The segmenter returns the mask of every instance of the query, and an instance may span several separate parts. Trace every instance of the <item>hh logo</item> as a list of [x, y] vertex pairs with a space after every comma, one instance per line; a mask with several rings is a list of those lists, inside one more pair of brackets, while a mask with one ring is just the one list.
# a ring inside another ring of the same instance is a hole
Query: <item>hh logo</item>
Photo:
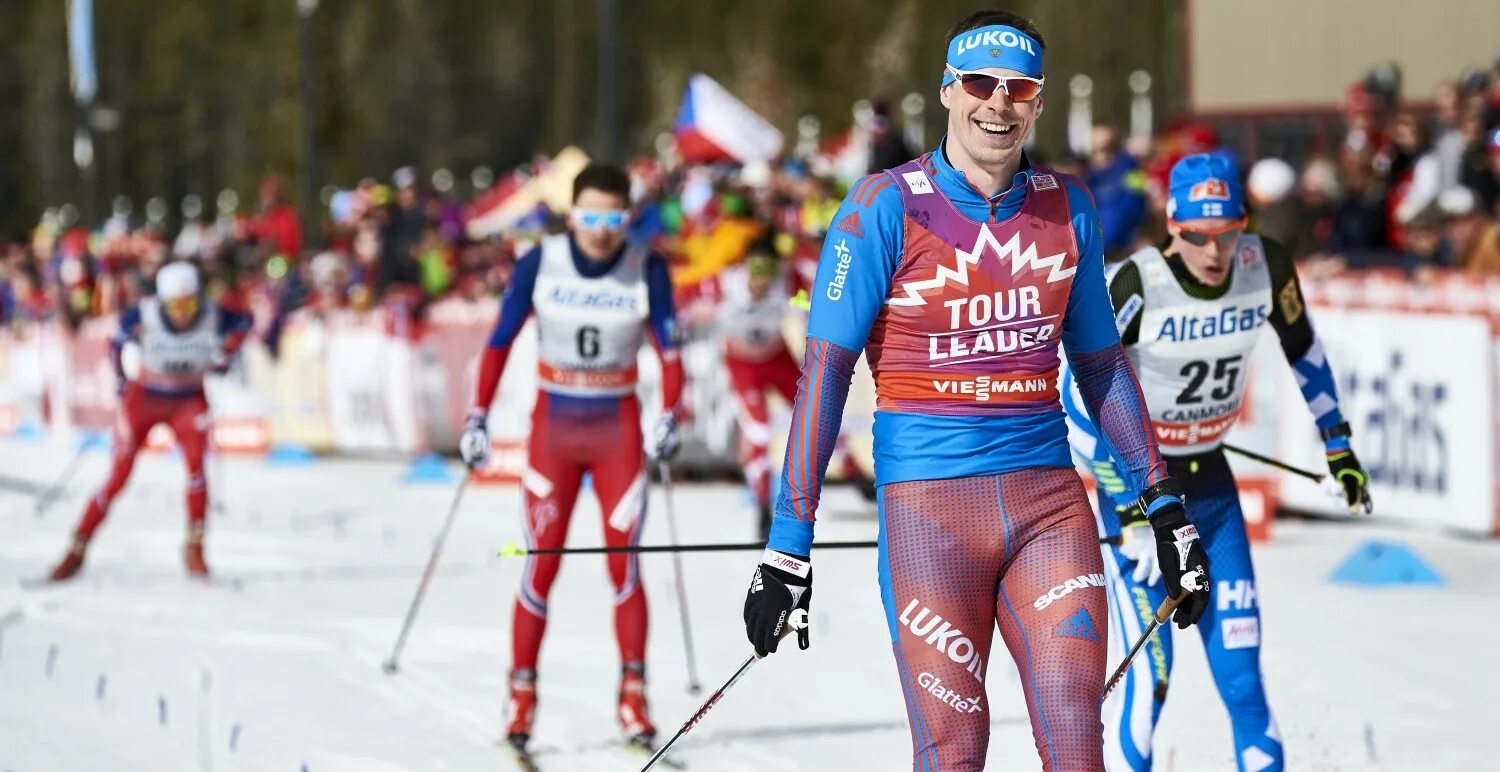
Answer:
[[1240, 579], [1232, 581], [1218, 581], [1216, 590], [1213, 594], [1217, 599], [1217, 611], [1240, 610], [1251, 610], [1257, 607], [1257, 594], [1253, 581]]
[[1193, 202], [1208, 200], [1226, 201], [1230, 199], [1229, 190], [1227, 182], [1217, 178], [1210, 178], [1194, 185], [1190, 191], [1189, 200]]

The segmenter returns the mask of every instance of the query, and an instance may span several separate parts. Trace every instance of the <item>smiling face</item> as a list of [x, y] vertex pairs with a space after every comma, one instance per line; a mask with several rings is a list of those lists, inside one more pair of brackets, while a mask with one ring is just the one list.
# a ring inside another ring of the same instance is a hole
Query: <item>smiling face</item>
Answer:
[[[948, 110], [948, 149], [955, 164], [962, 168], [964, 160], [994, 175], [1018, 165], [1025, 140], [1029, 137], [1036, 121], [1043, 111], [1043, 97], [1039, 95], [1030, 102], [1013, 102], [1003, 89], [996, 89], [988, 99], [981, 99], [965, 91], [960, 82], [956, 81], [940, 89], [940, 100]], [[983, 73], [1002, 77], [1025, 75], [1014, 70], [988, 69]]]

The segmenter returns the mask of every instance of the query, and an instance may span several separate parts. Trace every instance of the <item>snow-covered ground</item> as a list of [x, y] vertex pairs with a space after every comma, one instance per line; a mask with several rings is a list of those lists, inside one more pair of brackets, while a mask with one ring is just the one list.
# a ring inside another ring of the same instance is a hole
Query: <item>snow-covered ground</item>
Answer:
[[[4, 442], [0, 455], [0, 772], [111, 772], [128, 770], [417, 771], [511, 769], [499, 742], [511, 603], [521, 564], [497, 553], [519, 534], [517, 489], [470, 487], [397, 676], [381, 671], [454, 487], [401, 484], [401, 463], [333, 460], [295, 469], [231, 458], [217, 484], [227, 510], [210, 518], [209, 561], [224, 581], [209, 587], [185, 580], [180, 563], [183, 472], [171, 456], [147, 456], [98, 537], [81, 580], [59, 588], [22, 589], [60, 555], [86, 496], [105, 474], [106, 456], [90, 455], [66, 495], [42, 520], [33, 517], [34, 490], [60, 474], [72, 450], [61, 444]], [[1257, 554], [1268, 686], [1294, 770], [1470, 770], [1498, 768], [1494, 730], [1499, 692], [1500, 545], [1375, 526], [1284, 524]], [[875, 584], [874, 553], [827, 550], [819, 555], [812, 649], [762, 661], [679, 746], [692, 770], [896, 770], [909, 768], [909, 739]], [[571, 558], [555, 587], [542, 662], [536, 744], [546, 770], [635, 770], [643, 762], [616, 747], [613, 703], [618, 673], [604, 562]], [[1159, 739], [1161, 770], [1233, 770], [1228, 728], [1194, 636], [1180, 636], [1178, 668]], [[701, 680], [711, 691], [747, 654], [739, 615], [754, 553], [684, 556]], [[649, 670], [655, 719], [668, 734], [698, 705], [685, 691], [686, 669], [669, 557], [642, 558], [653, 618]], [[1449, 580], [1442, 589], [1372, 589], [1328, 584], [1325, 576], [1363, 540], [1373, 536], [1406, 541]], [[748, 541], [754, 518], [739, 487], [684, 485], [675, 493], [684, 541]], [[991, 769], [1038, 769], [1019, 686], [998, 643], [989, 686], [992, 709]], [[873, 539], [873, 511], [842, 487], [829, 494], [819, 539]], [[572, 528], [574, 546], [599, 544], [598, 505], [585, 497]], [[660, 492], [655, 491], [644, 543], [667, 541]]]

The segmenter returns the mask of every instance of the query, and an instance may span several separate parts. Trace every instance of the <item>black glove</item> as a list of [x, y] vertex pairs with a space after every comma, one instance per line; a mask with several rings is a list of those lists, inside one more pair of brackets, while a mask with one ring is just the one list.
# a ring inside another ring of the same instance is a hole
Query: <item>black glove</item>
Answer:
[[[1180, 602], [1172, 618], [1182, 630], [1198, 621], [1210, 603], [1208, 561], [1195, 527], [1187, 520], [1182, 487], [1175, 479], [1168, 478], [1147, 489], [1140, 498], [1141, 508], [1150, 513], [1150, 522], [1156, 537], [1159, 566], [1166, 583], [1168, 597], [1178, 597], [1185, 589], [1189, 596]], [[1153, 513], [1152, 504], [1166, 498], [1166, 502], [1157, 504]]]
[[1361, 510], [1367, 515], [1373, 512], [1373, 504], [1368, 491], [1369, 477], [1356, 458], [1349, 440], [1351, 433], [1348, 422], [1341, 423], [1322, 432], [1328, 466], [1333, 479], [1341, 485], [1346, 503], [1351, 514], [1359, 514]]
[[[791, 555], [767, 549], [752, 579], [744, 607], [744, 618], [748, 637], [757, 655], [762, 657], [775, 652], [793, 612], [800, 609], [804, 615], [810, 606], [812, 577], [810, 559], [804, 556]], [[806, 650], [810, 645], [807, 624], [796, 628], [799, 648]]]

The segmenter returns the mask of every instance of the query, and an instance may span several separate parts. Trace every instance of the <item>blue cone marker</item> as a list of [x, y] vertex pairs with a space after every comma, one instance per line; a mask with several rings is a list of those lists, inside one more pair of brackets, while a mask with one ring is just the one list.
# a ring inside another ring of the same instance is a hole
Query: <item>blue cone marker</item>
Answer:
[[164, 696], [159, 696], [157, 702], [158, 706], [159, 722], [161, 726], [166, 726], [167, 722], [167, 702]]
[[45, 668], [45, 674], [49, 680], [53, 677], [55, 665], [58, 655], [58, 646], [52, 643], [49, 647]]

